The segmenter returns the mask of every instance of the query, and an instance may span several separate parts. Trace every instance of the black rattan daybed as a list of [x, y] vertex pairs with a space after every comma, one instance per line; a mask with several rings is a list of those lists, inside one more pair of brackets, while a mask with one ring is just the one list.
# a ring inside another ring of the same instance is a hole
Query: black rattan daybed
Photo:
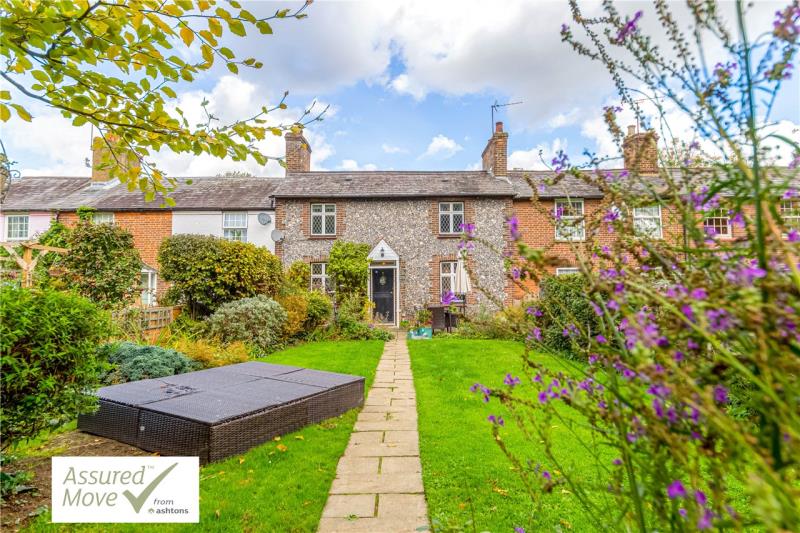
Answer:
[[90, 433], [124, 442], [161, 455], [199, 456], [201, 464], [238, 454], [278, 436], [343, 413], [364, 403], [364, 377], [256, 362], [238, 364], [155, 379], [150, 379], [105, 387], [96, 391], [101, 403], [98, 412], [78, 417], [78, 429]]

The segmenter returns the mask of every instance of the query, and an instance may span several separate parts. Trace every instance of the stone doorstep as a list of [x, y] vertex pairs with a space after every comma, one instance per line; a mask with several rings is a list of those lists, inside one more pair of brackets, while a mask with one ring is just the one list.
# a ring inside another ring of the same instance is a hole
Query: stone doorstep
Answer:
[[420, 473], [393, 473], [369, 475], [351, 474], [335, 477], [329, 494], [397, 493], [423, 493], [423, 486]]

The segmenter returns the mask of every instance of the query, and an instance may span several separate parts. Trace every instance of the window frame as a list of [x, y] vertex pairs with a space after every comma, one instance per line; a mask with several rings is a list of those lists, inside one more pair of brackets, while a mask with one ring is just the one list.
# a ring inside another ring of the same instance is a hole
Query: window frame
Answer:
[[[713, 227], [715, 230], [713, 237], [719, 237], [725, 239], [729, 239], [733, 237], [732, 230], [731, 219], [726, 210], [719, 208], [706, 213], [703, 220], [703, 230], [708, 234], [706, 230], [707, 227]], [[716, 220], [720, 221], [724, 220], [726, 229], [726, 233], [716, 233], [717, 227], [716, 225], [709, 226], [707, 222], [711, 220]]]
[[[660, 204], [653, 204], [653, 205], [634, 207], [631, 210], [633, 228], [634, 232], [637, 236], [650, 238], [653, 239], [663, 239], [663, 224], [662, 209]], [[642, 228], [637, 227], [637, 223], [644, 220], [657, 220], [658, 224], [657, 226], [658, 230], [657, 235], [644, 234]], [[653, 208], [657, 208], [658, 212], [657, 216], [636, 214], [638, 209], [650, 209]]]
[[[450, 260], [441, 260], [439, 263], [439, 292], [440, 298], [444, 296], [446, 292], [451, 292], [456, 295], [457, 299], [456, 301], [461, 301], [460, 296], [462, 296], [455, 293], [455, 288], [458, 264], [458, 261]], [[446, 291], [444, 288], [444, 283], [445, 279], [448, 279], [450, 288]], [[443, 272], [445, 265], [448, 265], [451, 271], [448, 274]]]
[[[778, 209], [785, 228], [790, 231], [793, 229], [800, 232], [800, 200], [796, 199], [782, 199]], [[788, 236], [788, 233], [783, 236]]]
[[[309, 231], [312, 237], [328, 237], [336, 235], [337, 227], [337, 205], [334, 203], [318, 203], [310, 203], [309, 220]], [[315, 233], [315, 227], [314, 220], [318, 218], [320, 221], [319, 223], [320, 231]], [[332, 221], [332, 231], [328, 231], [328, 222]], [[319, 207], [319, 212], [315, 212], [315, 207]]]
[[[315, 261], [310, 263], [310, 269], [311, 273], [310, 278], [310, 291], [319, 290], [324, 293], [329, 293], [333, 292], [330, 281], [330, 277], [327, 272], [328, 261]], [[321, 266], [321, 272], [317, 274], [314, 272], [314, 268], [317, 264]], [[315, 281], [318, 281], [317, 286], [315, 286]]]
[[[115, 216], [114, 212], [102, 211], [99, 211], [92, 213], [91, 218], [92, 224], [111, 224], [111, 225], [115, 224]], [[96, 218], [99, 214], [103, 217], [110, 217], [110, 220], [98, 222]]]
[[[16, 213], [12, 214], [6, 214], [5, 224], [6, 226], [6, 239], [9, 241], [24, 241], [30, 239], [30, 215], [26, 213]], [[13, 226], [16, 230], [20, 225], [16, 223], [12, 224], [12, 219], [24, 219], [25, 235], [22, 237], [12, 237], [11, 232]]]
[[[221, 214], [223, 218], [222, 222], [223, 238], [230, 241], [247, 242], [248, 232], [248, 212], [244, 211], [228, 211]], [[243, 216], [243, 220], [239, 220], [231, 223], [228, 218], [230, 216]]]
[[[147, 274], [147, 284], [141, 283], [140, 286], [140, 302], [143, 307], [152, 307], [157, 306], [158, 275], [156, 270], [148, 268], [142, 268], [141, 271], [140, 281], [143, 281], [143, 277]], [[151, 281], [152, 283], [152, 289], [151, 286]]]
[[555, 275], [558, 276], [567, 275], [580, 274], [580, 267], [557, 267], [555, 270]]
[[[586, 237], [585, 220], [585, 200], [582, 198], [560, 198], [554, 200], [554, 207], [553, 212], [555, 220], [555, 240], [561, 242], [576, 242], [585, 241]], [[567, 204], [572, 208], [578, 201], [580, 204], [580, 214], [574, 215], [559, 215], [559, 204]], [[566, 227], [570, 233], [575, 232], [575, 235], [567, 235], [563, 234], [565, 221], [576, 221], [580, 224], [574, 222]]]
[[[438, 235], [459, 235], [463, 232], [459, 226], [465, 223], [465, 202], [461, 201], [437, 201], [438, 223]], [[442, 231], [442, 223], [444, 219], [448, 220], [448, 231]], [[457, 225], [455, 219], [458, 214], [461, 218], [461, 222]], [[453, 209], [457, 206], [461, 206], [459, 210]], [[443, 206], [447, 206], [447, 209], [443, 209]]]

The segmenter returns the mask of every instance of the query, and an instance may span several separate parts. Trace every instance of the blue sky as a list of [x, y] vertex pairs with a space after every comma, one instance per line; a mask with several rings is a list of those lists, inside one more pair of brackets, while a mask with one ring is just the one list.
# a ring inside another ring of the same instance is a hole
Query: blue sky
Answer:
[[[464, 169], [476, 166], [491, 130], [490, 104], [520, 100], [522, 104], [504, 109], [498, 116], [509, 132], [510, 167], [540, 167], [538, 151], [542, 149], [548, 161], [559, 147], [577, 155], [585, 148], [607, 154], [614, 149], [601, 121], [602, 107], [616, 98], [608, 74], [560, 42], [559, 27], [570, 19], [566, 2], [382, 1], [317, 1], [308, 9], [309, 19], [275, 23], [273, 36], [254, 36], [230, 42], [241, 57], [252, 55], [263, 61], [265, 68], [234, 78], [223, 68], [212, 70], [192, 86], [179, 86], [179, 106], [190, 114], [198, 111], [201, 98], [208, 98], [215, 113], [226, 119], [240, 117], [265, 104], [274, 103], [284, 90], [290, 90], [289, 110], [273, 119], [288, 122], [314, 98], [332, 109], [324, 121], [311, 125], [307, 135], [313, 147], [312, 162], [316, 169]], [[12, 121], [1, 131], [7, 149], [24, 175], [88, 175], [84, 160], [89, 154], [90, 130], [73, 128], [52, 110], [34, 105], [34, 120], [30, 125]], [[280, 175], [283, 171], [274, 163], [266, 167], [164, 153], [155, 159], [170, 175], [211, 175], [236, 168], [260, 175]], [[783, 134], [800, 136], [800, 87], [797, 75], [785, 89], [773, 116]], [[786, 3], [757, 2], [748, 18], [752, 33], [770, 29], [774, 11]], [[247, 7], [257, 13], [268, 13], [291, 3], [257, 2]], [[282, 139], [265, 141], [262, 151], [275, 156], [283, 155]], [[643, 30], [660, 33], [654, 16], [645, 8]], [[632, 13], [644, 5], [635, 2], [623, 2], [619, 9]], [[689, 125], [676, 115], [671, 118], [679, 128]], [[586, 4], [589, 14], [597, 9], [596, 4]]]

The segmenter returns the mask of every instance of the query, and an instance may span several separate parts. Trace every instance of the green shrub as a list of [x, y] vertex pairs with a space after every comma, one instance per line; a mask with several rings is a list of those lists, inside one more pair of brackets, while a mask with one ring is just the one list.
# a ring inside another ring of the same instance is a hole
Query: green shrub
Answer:
[[[51, 275], [52, 270], [63, 270], [64, 255], [54, 252], [38, 252], [38, 260], [34, 272], [34, 279], [36, 284], [43, 287], [47, 286], [58, 289], [63, 289], [67, 286], [62, 276], [56, 277]], [[67, 226], [53, 219], [47, 231], [39, 236], [38, 241], [42, 245], [65, 248], [70, 246], [69, 242], [71, 231]]]
[[138, 251], [135, 247], [132, 234], [119, 226], [108, 224], [96, 225], [86, 221], [80, 221], [68, 235], [67, 242], [69, 250], [61, 262], [64, 268], [64, 278], [71, 288], [105, 308], [120, 307], [128, 304], [137, 291], [141, 273], [142, 262]]
[[329, 256], [327, 272], [336, 291], [337, 297], [341, 299], [346, 299], [351, 296], [359, 296], [359, 305], [363, 305], [363, 301], [366, 297], [369, 274], [369, 258], [370, 246], [366, 244], [336, 240], [331, 249]]
[[572, 353], [571, 346], [574, 339], [564, 335], [564, 324], [574, 324], [591, 336], [592, 332], [597, 332], [597, 318], [586, 295], [587, 291], [585, 278], [579, 274], [545, 277], [542, 281], [538, 307], [543, 314], [539, 322], [542, 332], [542, 342], [550, 348], [568, 354]]
[[515, 340], [520, 341], [525, 339], [526, 335], [530, 332], [530, 327], [526, 321], [526, 305], [514, 305], [493, 313], [483, 309], [474, 315], [461, 319], [456, 330], [456, 336], [463, 338]]
[[285, 276], [287, 283], [294, 287], [307, 290], [310, 286], [311, 276], [311, 268], [309, 264], [301, 260], [297, 260], [290, 265], [286, 272]]
[[327, 328], [318, 330], [311, 335], [312, 340], [389, 340], [394, 337], [390, 332], [365, 321], [365, 308], [362, 297], [356, 294], [352, 294], [340, 302], [334, 323]]
[[265, 248], [249, 243], [226, 240], [218, 237], [198, 235], [176, 235], [163, 240], [158, 255], [161, 277], [172, 284], [167, 295], [167, 301], [186, 304], [193, 316], [209, 314], [225, 303], [261, 294], [275, 296], [283, 282], [283, 273], [280, 260]]
[[207, 321], [209, 333], [223, 342], [232, 342], [241, 341], [251, 344], [265, 352], [273, 351], [278, 347], [283, 335], [284, 324], [287, 320], [287, 313], [276, 301], [263, 295], [243, 299], [222, 305]]
[[245, 362], [250, 359], [250, 354], [247, 346], [241, 342], [237, 342], [225, 345], [219, 344], [211, 340], [202, 338], [196, 338], [182, 337], [174, 340], [173, 348], [206, 368], [216, 367]]
[[328, 296], [318, 291], [311, 291], [308, 295], [308, 302], [307, 317], [305, 325], [306, 331], [312, 331], [324, 324], [329, 320], [332, 314], [333, 308], [332, 302]]
[[96, 404], [96, 399], [86, 393], [97, 386], [104, 365], [97, 355], [97, 346], [109, 335], [111, 324], [109, 316], [83, 297], [44, 289], [22, 289], [5, 286], [0, 289], [0, 377], [2, 400], [0, 419], [3, 449], [22, 440], [33, 437], [45, 428], [55, 426], [75, 418], [79, 413], [92, 411]]
[[102, 346], [98, 351], [100, 356], [112, 365], [112, 369], [104, 376], [104, 381], [109, 384], [120, 383], [167, 376], [188, 372], [199, 368], [200, 364], [193, 361], [185, 355], [174, 350], [152, 345], [141, 345], [125, 341]]
[[305, 324], [308, 318], [308, 292], [297, 290], [291, 293], [279, 296], [277, 300], [287, 313], [287, 319], [284, 325], [284, 334], [286, 338], [292, 338], [298, 336], [304, 332]]

